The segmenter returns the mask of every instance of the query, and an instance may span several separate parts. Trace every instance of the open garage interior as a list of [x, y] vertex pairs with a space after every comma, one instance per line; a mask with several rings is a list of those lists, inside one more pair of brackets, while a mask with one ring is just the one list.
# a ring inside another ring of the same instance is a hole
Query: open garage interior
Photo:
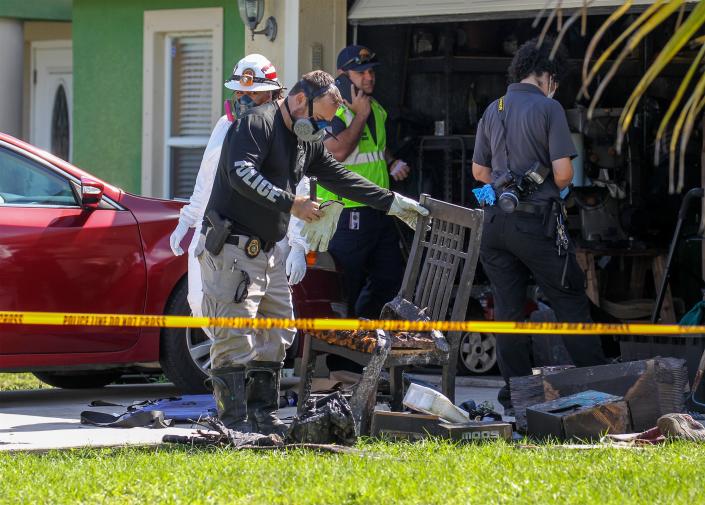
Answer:
[[[565, 107], [578, 157], [573, 161], [574, 171], [573, 188], [568, 197], [569, 225], [576, 242], [578, 258], [587, 274], [588, 293], [593, 303], [614, 320], [644, 320], [650, 317], [664, 270], [670, 265], [670, 289], [666, 291], [659, 321], [674, 322], [703, 297], [701, 242], [697, 236], [700, 208], [694, 204], [686, 219], [671, 265], [665, 264], [684, 192], [701, 184], [702, 128], [696, 128], [685, 152], [683, 191], [673, 193], [669, 187], [668, 133], [664, 139], [658, 160], [654, 160], [654, 140], [659, 123], [697, 50], [684, 51], [651, 86], [639, 106], [633, 125], [627, 134], [620, 153], [615, 148], [618, 119], [629, 96], [646, 69], [673, 32], [676, 20], [648, 36], [624, 61], [602, 97], [591, 121], [587, 120], [588, 99], [577, 99], [582, 80], [581, 73], [588, 42], [607, 17], [607, 10], [591, 9], [586, 22], [586, 36], [582, 36], [580, 19], [568, 29], [563, 40], [573, 65], [573, 73], [561, 84], [555, 98]], [[477, 124], [486, 107], [506, 92], [508, 66], [519, 45], [538, 34], [546, 18], [532, 27], [536, 11], [522, 13], [501, 11], [503, 2], [485, 6], [485, 12], [451, 12], [431, 17], [415, 4], [394, 9], [388, 2], [357, 2], [350, 7], [348, 40], [370, 47], [381, 61], [375, 95], [389, 113], [388, 140], [399, 157], [412, 160], [417, 170], [405, 190], [469, 206], [477, 206], [471, 190], [480, 185], [473, 180], [470, 168]], [[606, 33], [595, 55], [614, 41], [644, 8], [637, 6]], [[599, 74], [589, 89], [592, 94], [601, 81]], [[564, 20], [572, 14], [569, 9], [563, 12]], [[555, 22], [548, 34], [555, 36]]]

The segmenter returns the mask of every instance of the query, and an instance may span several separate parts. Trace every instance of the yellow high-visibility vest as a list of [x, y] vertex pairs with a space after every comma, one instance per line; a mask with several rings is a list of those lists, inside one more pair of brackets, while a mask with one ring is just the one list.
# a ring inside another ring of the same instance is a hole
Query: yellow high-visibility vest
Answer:
[[[384, 155], [386, 147], [386, 134], [385, 123], [387, 114], [383, 107], [375, 100], [371, 98], [371, 112], [374, 116], [376, 136], [376, 142], [372, 137], [369, 127], [366, 122], [360, 139], [356, 147], [343, 163], [345, 167], [383, 188], [389, 189], [389, 175]], [[337, 110], [336, 115], [349, 127], [355, 115], [347, 106], [343, 105]], [[340, 200], [339, 196], [319, 186], [318, 197], [324, 200]], [[364, 206], [364, 204], [345, 199], [342, 200], [346, 208]]]

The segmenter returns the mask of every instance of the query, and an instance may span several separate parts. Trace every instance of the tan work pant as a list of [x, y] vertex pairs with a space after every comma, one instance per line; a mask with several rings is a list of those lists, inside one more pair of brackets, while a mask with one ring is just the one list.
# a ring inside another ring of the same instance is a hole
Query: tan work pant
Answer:
[[[287, 281], [284, 265], [276, 247], [266, 253], [262, 251], [254, 258], [249, 258], [242, 248], [226, 243], [221, 252], [215, 256], [198, 245], [197, 249], [203, 284], [203, 314], [207, 317], [246, 317], [293, 318], [293, 308], [290, 289]], [[251, 360], [276, 362], [284, 360], [286, 350], [293, 341], [296, 331], [292, 329], [278, 329], [258, 330], [234, 328], [210, 327], [214, 340], [211, 350], [212, 368], [246, 364]], [[239, 285], [241, 290], [245, 271], [250, 279], [247, 296], [238, 304], [234, 300]]]

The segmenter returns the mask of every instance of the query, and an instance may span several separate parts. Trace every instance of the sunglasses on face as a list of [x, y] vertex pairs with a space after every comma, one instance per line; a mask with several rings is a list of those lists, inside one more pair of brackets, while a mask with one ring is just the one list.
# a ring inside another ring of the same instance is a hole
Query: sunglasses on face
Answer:
[[247, 87], [251, 86], [256, 83], [265, 84], [274, 84], [278, 86], [279, 84], [278, 82], [271, 79], [263, 78], [254, 76], [250, 74], [244, 74], [239, 76], [235, 75], [231, 76], [231, 80], [239, 81], [241, 85]]

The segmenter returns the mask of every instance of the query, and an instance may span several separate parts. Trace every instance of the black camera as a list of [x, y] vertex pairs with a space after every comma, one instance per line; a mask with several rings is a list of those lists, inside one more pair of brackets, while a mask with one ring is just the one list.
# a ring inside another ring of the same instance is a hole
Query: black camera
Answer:
[[498, 206], [505, 212], [509, 213], [514, 212], [521, 199], [526, 197], [534, 192], [543, 183], [550, 172], [550, 169], [536, 162], [525, 172], [523, 176], [516, 178], [512, 172], [508, 170], [505, 174], [496, 180], [493, 185], [498, 196]]

